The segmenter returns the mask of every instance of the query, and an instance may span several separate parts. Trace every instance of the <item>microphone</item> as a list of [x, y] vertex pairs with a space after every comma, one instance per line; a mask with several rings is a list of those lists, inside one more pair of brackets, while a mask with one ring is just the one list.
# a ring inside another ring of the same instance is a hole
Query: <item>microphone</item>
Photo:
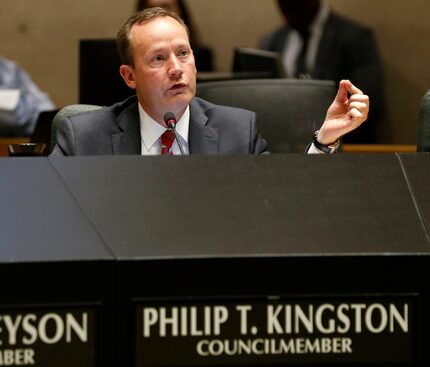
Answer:
[[175, 128], [176, 126], [177, 120], [173, 112], [167, 112], [164, 116], [164, 122], [166, 123], [167, 127], [171, 129], [173, 132], [175, 136], [181, 155], [185, 155], [183, 148], [182, 148], [180, 140]]

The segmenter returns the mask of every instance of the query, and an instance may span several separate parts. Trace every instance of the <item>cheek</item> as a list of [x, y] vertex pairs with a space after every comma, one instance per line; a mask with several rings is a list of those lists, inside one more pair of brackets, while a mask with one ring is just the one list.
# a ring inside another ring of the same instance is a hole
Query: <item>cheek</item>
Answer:
[[163, 81], [162, 73], [159, 71], [152, 71], [150, 72], [146, 71], [141, 73], [138, 77], [141, 87], [147, 89], [151, 91], [152, 90], [154, 91], [159, 88], [162, 87]]
[[195, 83], [196, 81], [197, 70], [194, 64], [187, 69], [189, 70], [187, 74], [189, 75], [191, 80], [189, 80]]
[[188, 63], [190, 64], [186, 64], [186, 67], [185, 65], [187, 72], [187, 74], [192, 75], [196, 75], [197, 71], [195, 64], [196, 63]]

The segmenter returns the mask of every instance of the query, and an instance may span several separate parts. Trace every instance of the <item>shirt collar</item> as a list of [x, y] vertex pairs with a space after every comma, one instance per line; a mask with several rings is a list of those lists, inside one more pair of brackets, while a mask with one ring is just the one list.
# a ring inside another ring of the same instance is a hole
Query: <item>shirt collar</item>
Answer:
[[[161, 136], [167, 129], [154, 120], [142, 107], [139, 102], [139, 110], [140, 126], [141, 136], [143, 143], [148, 151], [150, 150], [153, 145], [157, 143], [157, 142]], [[179, 120], [176, 125], [176, 132], [188, 143], [190, 112], [189, 105], [182, 116]]]

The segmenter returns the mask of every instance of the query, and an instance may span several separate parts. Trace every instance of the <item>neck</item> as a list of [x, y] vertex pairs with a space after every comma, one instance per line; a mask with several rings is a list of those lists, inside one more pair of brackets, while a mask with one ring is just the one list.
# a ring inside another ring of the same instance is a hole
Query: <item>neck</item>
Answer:
[[168, 127], [164, 121], [164, 117], [167, 112], [172, 112], [178, 122], [181, 119], [184, 114], [186, 110], [186, 108], [178, 111], [179, 110], [171, 109], [163, 111], [158, 111], [152, 110], [147, 108], [141, 104], [141, 106], [146, 113], [155, 121], [162, 126], [166, 128]]

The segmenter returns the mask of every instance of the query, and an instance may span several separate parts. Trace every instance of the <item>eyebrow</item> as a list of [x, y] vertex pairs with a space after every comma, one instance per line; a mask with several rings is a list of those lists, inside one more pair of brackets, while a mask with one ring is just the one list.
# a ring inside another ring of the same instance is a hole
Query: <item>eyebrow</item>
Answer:
[[[150, 47], [147, 52], [151, 53], [155, 53], [164, 51], [166, 48], [170, 48], [170, 46], [158, 46], [156, 47], [151, 49]], [[187, 43], [179, 43], [173, 45], [173, 48], [183, 48], [192, 49], [191, 45]]]

